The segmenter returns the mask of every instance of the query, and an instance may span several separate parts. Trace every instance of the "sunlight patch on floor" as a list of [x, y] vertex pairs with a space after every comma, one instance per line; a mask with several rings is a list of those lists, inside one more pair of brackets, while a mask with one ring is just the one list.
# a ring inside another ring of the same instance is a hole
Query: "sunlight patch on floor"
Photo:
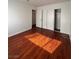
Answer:
[[61, 45], [61, 41], [54, 39], [52, 39], [46, 36], [39, 33], [33, 33], [35, 34], [26, 35], [25, 38], [26, 38], [36, 45], [42, 48], [46, 51], [50, 53], [52, 53]]

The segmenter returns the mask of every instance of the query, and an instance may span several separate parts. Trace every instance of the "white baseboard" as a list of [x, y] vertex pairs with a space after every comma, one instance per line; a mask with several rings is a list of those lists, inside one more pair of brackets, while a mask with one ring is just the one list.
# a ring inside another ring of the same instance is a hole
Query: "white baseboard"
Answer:
[[8, 37], [10, 37], [18, 34], [29, 30], [33, 28], [31, 27], [32, 28], [25, 29], [21, 31], [19, 31], [15, 33], [8, 35]]

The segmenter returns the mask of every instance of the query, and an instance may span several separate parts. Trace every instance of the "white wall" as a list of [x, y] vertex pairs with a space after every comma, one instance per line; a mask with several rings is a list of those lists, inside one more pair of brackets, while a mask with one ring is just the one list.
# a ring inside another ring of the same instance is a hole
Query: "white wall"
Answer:
[[[66, 1], [68, 2], [63, 2], [61, 3], [48, 5], [39, 7], [37, 9], [37, 17], [36, 22], [37, 22], [36, 26], [39, 27], [41, 26], [40, 16], [39, 18], [40, 14], [40, 12], [38, 12], [40, 10], [41, 12], [41, 10], [45, 11], [52, 10], [54, 11], [54, 9], [58, 9], [61, 8], [61, 20], [60, 24], [61, 22], [60, 29], [62, 33], [65, 33], [70, 35], [71, 33], [71, 24], [70, 26], [71, 22], [71, 14], [70, 16], [71, 12], [71, 9], [70, 4], [71, 6], [70, 1]], [[47, 20], [47, 16], [44, 16], [44, 27], [46, 27], [45, 23], [46, 25], [46, 21], [49, 21]], [[52, 25], [54, 25], [53, 21], [52, 24], [51, 23], [51, 20], [49, 23], [49, 26], [51, 24]], [[54, 14], [53, 12], [52, 18], [54, 15]], [[47, 13], [45, 12], [44, 12], [45, 14]], [[52, 28], [49, 29], [52, 30]], [[49, 22], [47, 22], [47, 23], [48, 23]]]
[[14, 0], [9, 0], [8, 3], [8, 36], [12, 36], [19, 33], [23, 32], [32, 28], [32, 9], [35, 9], [35, 7], [27, 5], [26, 3]]

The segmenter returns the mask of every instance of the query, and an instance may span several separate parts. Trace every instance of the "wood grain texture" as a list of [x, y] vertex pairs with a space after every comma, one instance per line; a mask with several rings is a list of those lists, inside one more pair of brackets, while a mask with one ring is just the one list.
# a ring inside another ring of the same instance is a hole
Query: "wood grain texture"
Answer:
[[37, 27], [30, 30], [16, 35], [11, 37], [9, 37], [8, 44], [8, 49], [9, 47], [8, 52], [9, 50], [8, 55], [8, 59], [71, 59], [71, 48], [69, 36], [67, 34], [55, 32], [50, 30], [38, 28]]

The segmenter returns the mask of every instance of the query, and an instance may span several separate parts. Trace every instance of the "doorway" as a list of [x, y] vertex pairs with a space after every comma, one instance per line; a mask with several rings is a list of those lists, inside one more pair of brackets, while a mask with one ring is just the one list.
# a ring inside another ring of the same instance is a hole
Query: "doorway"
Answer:
[[60, 27], [61, 15], [61, 9], [55, 9], [54, 12], [54, 18], [55, 16], [54, 21], [54, 31], [56, 31], [60, 32]]
[[35, 28], [36, 26], [36, 10], [32, 10], [32, 28]]

